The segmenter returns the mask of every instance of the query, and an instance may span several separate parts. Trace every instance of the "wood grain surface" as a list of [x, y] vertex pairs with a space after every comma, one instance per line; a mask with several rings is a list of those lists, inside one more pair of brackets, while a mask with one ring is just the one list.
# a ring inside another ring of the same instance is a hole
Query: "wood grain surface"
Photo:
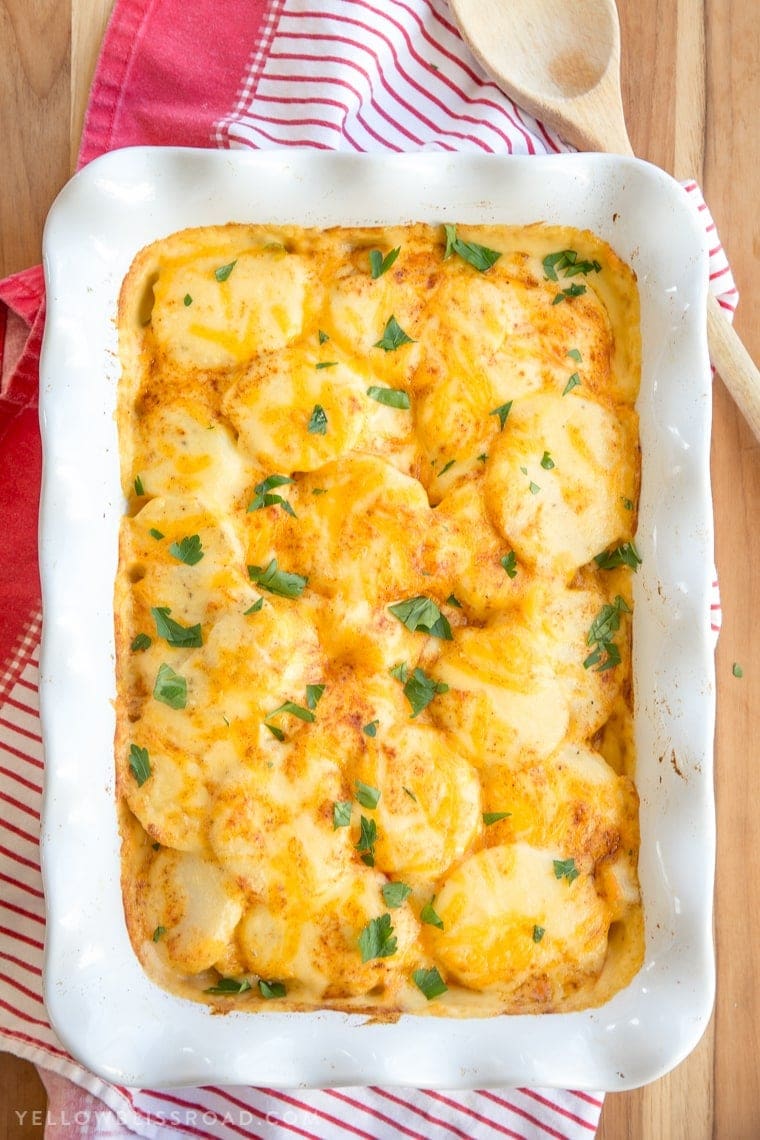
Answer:
[[[760, 814], [755, 807], [756, 765], [760, 757], [760, 638], [752, 601], [760, 598], [760, 450], [720, 383], [715, 381], [712, 457], [717, 560], [725, 621], [717, 652], [716, 778], [718, 838], [715, 921], [718, 986], [714, 1018], [697, 1050], [671, 1074], [641, 1090], [607, 1096], [598, 1140], [756, 1140], [760, 1135], [760, 975], [757, 968], [760, 939]], [[754, 294], [759, 285], [760, 226], [757, 205], [760, 28], [756, 0], [618, 0], [623, 40], [623, 99], [634, 152], [680, 176], [700, 180], [743, 295], [735, 323], [754, 360], [760, 360], [760, 317]], [[112, 0], [0, 0], [0, 135], [4, 152], [0, 201], [0, 277], [39, 262], [42, 223], [56, 193], [73, 170], [94, 62]], [[45, 1093], [32, 1065], [0, 1054], [0, 1140], [26, 1140], [43, 1136]], [[733, 662], [741, 664], [743, 678], [733, 676]]]

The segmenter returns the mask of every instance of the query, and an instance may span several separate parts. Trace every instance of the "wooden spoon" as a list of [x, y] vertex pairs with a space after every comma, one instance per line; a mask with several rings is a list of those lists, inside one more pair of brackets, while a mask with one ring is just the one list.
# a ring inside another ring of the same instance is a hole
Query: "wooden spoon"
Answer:
[[[579, 149], [633, 155], [625, 123], [620, 84], [620, 30], [615, 0], [459, 0], [448, 0], [463, 37], [479, 62], [510, 98]], [[760, 441], [760, 374], [737, 334], [726, 320], [714, 295], [708, 294], [707, 329], [711, 359], [755, 435]]]

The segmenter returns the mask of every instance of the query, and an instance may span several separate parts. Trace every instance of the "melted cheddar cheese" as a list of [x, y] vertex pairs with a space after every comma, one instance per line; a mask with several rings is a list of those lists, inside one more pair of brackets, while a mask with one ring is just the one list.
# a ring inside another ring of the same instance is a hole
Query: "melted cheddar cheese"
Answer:
[[223, 1008], [350, 1009], [389, 1019], [404, 1012], [467, 1015], [575, 1010], [600, 1004], [631, 980], [643, 960], [643, 922], [637, 875], [639, 840], [632, 735], [631, 622], [639, 459], [636, 401], [639, 381], [638, 296], [633, 272], [594, 234], [557, 227], [436, 227], [420, 224], [377, 230], [230, 225], [178, 232], [139, 253], [120, 293], [118, 426], [125, 498], [115, 596], [117, 663], [116, 761], [125, 911], [132, 944], [149, 975], [171, 991]]

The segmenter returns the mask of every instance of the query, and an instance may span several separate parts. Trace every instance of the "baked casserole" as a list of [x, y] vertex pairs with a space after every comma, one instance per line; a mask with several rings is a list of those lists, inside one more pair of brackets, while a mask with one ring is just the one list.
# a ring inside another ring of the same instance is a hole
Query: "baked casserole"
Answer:
[[151, 979], [173, 992], [225, 1008], [348, 1009], [386, 1020], [405, 1012], [465, 1016], [571, 1011], [599, 1005], [630, 982], [644, 959], [643, 915], [637, 876], [639, 838], [633, 731], [631, 616], [640, 464], [636, 404], [640, 372], [639, 304], [635, 276], [606, 243], [589, 232], [554, 226], [407, 226], [329, 229], [234, 224], [180, 231], [139, 253], [122, 287], [119, 310], [120, 380], [117, 415], [124, 496], [115, 607], [117, 665], [116, 758], [124, 907], [133, 948]]

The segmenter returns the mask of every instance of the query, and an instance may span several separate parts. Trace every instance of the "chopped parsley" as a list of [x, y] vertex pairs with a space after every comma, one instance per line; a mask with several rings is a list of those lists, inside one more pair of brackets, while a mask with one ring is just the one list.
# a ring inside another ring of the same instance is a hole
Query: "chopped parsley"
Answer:
[[457, 235], [455, 225], [444, 224], [446, 243], [444, 255], [444, 260], [455, 254], [480, 272], [487, 272], [503, 254], [479, 244], [462, 240]]
[[482, 463], [483, 463], [484, 465], [488, 458], [488, 453], [482, 453], [477, 456], [477, 460]]
[[443, 467], [438, 474], [439, 478], [445, 474], [456, 462], [456, 459], [451, 459]]
[[620, 545], [612, 550], [603, 552], [595, 556], [594, 560], [599, 568], [609, 570], [626, 565], [635, 572], [642, 561], [633, 541], [629, 541]]
[[622, 502], [625, 509], [631, 511], [634, 509], [634, 505], [633, 501], [628, 498], [624, 496], [620, 498], [622, 498]]
[[360, 836], [355, 848], [360, 855], [362, 860], [367, 866], [374, 867], [375, 863], [375, 846], [377, 838], [377, 827], [374, 820], [368, 820], [363, 814], [360, 818]]
[[171, 544], [168, 549], [170, 554], [182, 563], [192, 566], [197, 564], [204, 556], [201, 539], [198, 533], [181, 539], [179, 543], [175, 542]]
[[555, 877], [559, 879], [565, 878], [570, 884], [578, 877], [580, 873], [575, 864], [574, 858], [563, 860], [553, 860], [553, 865]]
[[397, 950], [397, 939], [394, 933], [390, 914], [387, 913], [371, 920], [359, 935], [358, 944], [363, 963], [376, 959], [394, 955]]
[[147, 650], [152, 645], [152, 639], [144, 633], [138, 633], [132, 642], [130, 647], [132, 652], [138, 652]]
[[732, 666], [732, 674], [734, 677], [739, 679], [743, 678], [744, 674], [742, 666], [738, 663], [734, 662]]
[[157, 700], [176, 710], [185, 709], [187, 702], [187, 683], [185, 678], [178, 674], [167, 664], [163, 663], [159, 668], [154, 686], [153, 697]]
[[581, 380], [577, 371], [570, 376], [561, 395], [566, 395], [577, 386], [580, 386]]
[[306, 687], [306, 702], [308, 709], [312, 710], [316, 708], [324, 692], [325, 688], [325, 684], [308, 684]]
[[373, 810], [377, 807], [381, 794], [380, 790], [364, 783], [358, 779], [355, 781], [356, 793], [355, 798], [359, 804], [369, 810]]
[[270, 724], [265, 721], [265, 726], [274, 737], [280, 742], [284, 742], [286, 739], [286, 735], [279, 727]]
[[463, 604], [459, 601], [454, 594], [450, 594], [445, 603], [460, 609], [461, 609]]
[[312, 723], [316, 720], [314, 714], [310, 709], [299, 705], [291, 701], [286, 701], [266, 716], [265, 720], [269, 720], [278, 715], [283, 713], [292, 715], [301, 720], [308, 723]]
[[373, 347], [380, 348], [387, 352], [394, 351], [403, 345], [416, 342], [401, 327], [393, 314], [388, 320], [384, 329], [383, 335], [379, 341], [374, 343]]
[[138, 786], [141, 787], [151, 775], [151, 768], [148, 750], [140, 747], [133, 743], [130, 745], [129, 760], [129, 766]]
[[443, 682], [436, 681], [427, 675], [418, 666], [410, 676], [408, 667], [406, 663], [400, 663], [390, 669], [390, 674], [404, 685], [404, 693], [412, 708], [412, 718], [414, 718], [427, 707], [437, 694], [442, 694], [448, 692], [449, 686]]
[[321, 370], [330, 368], [334, 367], [338, 365], [338, 361], [325, 361], [323, 362], [318, 362], [315, 366], [316, 370]]
[[221, 283], [227, 281], [237, 263], [237, 259], [236, 259], [224, 265], [219, 267], [214, 271], [214, 275], [217, 281]]
[[232, 978], [226, 978], [222, 977], [214, 986], [208, 988], [204, 992], [210, 994], [231, 996], [230, 995], [241, 994], [251, 989], [250, 983], [245, 979], [239, 980]]
[[550, 470], [554, 468], [555, 464], [553, 459], [548, 451], [544, 451], [543, 455], [540, 462], [541, 467], [546, 470]]
[[443, 921], [434, 909], [435, 895], [429, 903], [425, 904], [420, 912], [420, 921], [424, 924], [432, 925], [442, 930], [444, 929], [444, 925]]
[[577, 348], [573, 348], [567, 351], [567, 356], [574, 360], [577, 364], [582, 362], [582, 356], [580, 352]]
[[406, 795], [416, 803], [418, 802], [416, 796], [410, 789], [403, 785], [403, 790]]
[[558, 272], [565, 278], [601, 271], [602, 267], [598, 261], [578, 260], [578, 255], [576, 251], [571, 249], [567, 249], [548, 254], [543, 260], [544, 271], [547, 279], [554, 281], [559, 281]]
[[511, 812], [503, 812], [484, 812], [482, 815], [483, 822], [485, 826], [490, 826], [511, 816]]
[[581, 295], [586, 292], [586, 286], [581, 284], [573, 283], [572, 285], [558, 292], [553, 299], [552, 305], [556, 305], [567, 299]]
[[333, 829], [336, 830], [340, 828], [349, 826], [351, 821], [352, 803], [349, 799], [348, 801], [334, 801], [333, 806]]
[[286, 987], [282, 982], [274, 981], [267, 981], [263, 979], [259, 979], [258, 986], [260, 992], [263, 998], [268, 999], [274, 999], [286, 996]]
[[318, 333], [318, 340], [320, 345], [321, 345], [328, 341], [331, 337], [326, 332], [319, 328]]
[[161, 925], [157, 925], [153, 932], [152, 939], [154, 943], [158, 942], [161, 938], [166, 932], [166, 928]]
[[165, 537], [163, 533], [156, 528], [150, 528], [149, 533], [156, 541], [160, 541]]
[[596, 667], [594, 671], [601, 672], [620, 664], [621, 658], [618, 647], [613, 640], [614, 634], [620, 629], [620, 613], [631, 613], [630, 608], [621, 596], [617, 595], [613, 603], [604, 605], [590, 627], [587, 639], [587, 644], [594, 647], [583, 663], [585, 669]]
[[134, 488], [136, 495], [140, 496], [144, 496], [145, 494], [144, 486], [140, 475], [138, 474], [134, 480]]
[[314, 407], [307, 425], [307, 431], [312, 434], [323, 435], [327, 434], [328, 419], [323, 407], [317, 403]]
[[374, 249], [369, 252], [369, 256], [371, 275], [373, 279], [377, 279], [388, 271], [393, 265], [400, 253], [400, 247], [392, 249], [384, 258], [380, 250]]
[[184, 307], [188, 307], [192, 304], [193, 300], [192, 296], [189, 293], [184, 295], [183, 301]]
[[442, 640], [452, 640], [452, 632], [448, 621], [435, 602], [424, 596], [417, 596], [388, 606], [389, 611], [404, 625], [412, 632], [421, 631]]
[[534, 925], [532, 935], [532, 939], [534, 943], [540, 943], [544, 936], [545, 932], [545, 928], [539, 925]]
[[273, 594], [288, 598], [296, 598], [301, 596], [308, 582], [308, 577], [303, 577], [298, 574], [282, 571], [278, 567], [277, 559], [273, 558], [266, 567], [252, 565], [248, 566], [249, 577], [262, 588]]
[[403, 410], [409, 410], [411, 406], [409, 395], [403, 390], [387, 388], [376, 386], [370, 386], [367, 390], [367, 394], [370, 398], [383, 405]]
[[200, 623], [190, 627], [184, 627], [169, 616], [171, 612], [170, 607], [151, 607], [151, 613], [155, 622], [158, 636], [164, 638], [170, 646], [180, 648], [194, 648], [201, 647], [203, 643]]
[[372, 738], [376, 737], [379, 720], [376, 719], [363, 726], [363, 733], [369, 737]]
[[535, 495], [539, 493], [541, 489], [540, 486], [531, 480], [529, 483], [529, 490], [531, 494]]
[[382, 889], [382, 893], [386, 906], [392, 909], [400, 907], [411, 893], [411, 888], [406, 884], [402, 882], [388, 882], [383, 885]]
[[244, 610], [244, 617], [252, 614], [257, 613], [262, 609], [264, 602], [263, 597], [260, 597], [257, 601], [252, 604], [245, 612]]
[[500, 430], [503, 430], [507, 418], [511, 410], [513, 401], [511, 400], [489, 412], [489, 415], [496, 415], [499, 417], [500, 425]]
[[291, 477], [273, 473], [254, 487], [254, 496], [247, 508], [247, 514], [270, 506], [279, 505], [291, 516], [295, 518], [296, 516], [291, 504], [280, 495], [272, 493], [274, 489], [295, 482]]
[[448, 989], [439, 972], [435, 966], [428, 969], [420, 968], [414, 971], [412, 975], [412, 980], [425, 997], [429, 1001], [445, 993]]
[[500, 563], [508, 576], [512, 579], [516, 577], [517, 573], [517, 559], [514, 550], [510, 550], [509, 552], [500, 558]]

